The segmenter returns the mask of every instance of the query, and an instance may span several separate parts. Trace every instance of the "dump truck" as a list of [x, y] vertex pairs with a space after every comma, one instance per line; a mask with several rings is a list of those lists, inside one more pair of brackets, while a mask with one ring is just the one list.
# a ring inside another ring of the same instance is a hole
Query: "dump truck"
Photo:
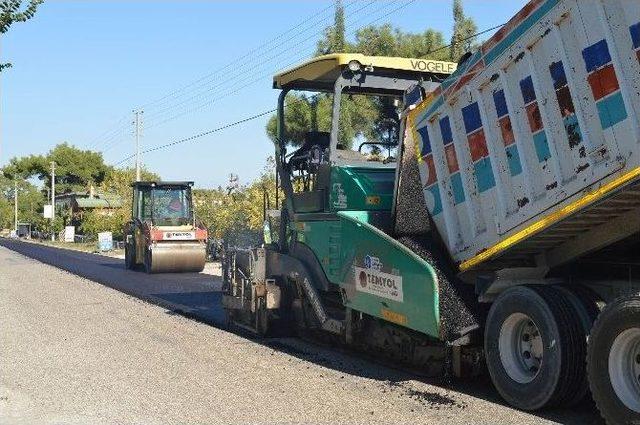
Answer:
[[[451, 372], [458, 376], [480, 373], [485, 366], [499, 394], [511, 405], [524, 410], [574, 405], [591, 394], [604, 418], [612, 425], [640, 421], [640, 8], [635, 1], [532, 0], [477, 50], [466, 55], [456, 64], [424, 60], [341, 54], [322, 56], [274, 76], [274, 88], [279, 89], [276, 164], [283, 197], [279, 219], [267, 222], [268, 243], [254, 249], [228, 253], [223, 268], [225, 308], [229, 323], [263, 335], [284, 330], [323, 336], [435, 374]], [[307, 133], [287, 129], [286, 103], [301, 100], [288, 94], [293, 91], [316, 92], [312, 106], [328, 101], [332, 120], [324, 132], [315, 119]], [[373, 129], [362, 129], [355, 136], [345, 131], [343, 121], [353, 119], [354, 104], [379, 114]]]
[[147, 273], [178, 272], [199, 272], [204, 269], [206, 257], [207, 239], [207, 230], [197, 222], [193, 210], [192, 191], [193, 182], [178, 182], [147, 181], [133, 183], [132, 218], [124, 227], [125, 243], [125, 267], [132, 270], [141, 265]]

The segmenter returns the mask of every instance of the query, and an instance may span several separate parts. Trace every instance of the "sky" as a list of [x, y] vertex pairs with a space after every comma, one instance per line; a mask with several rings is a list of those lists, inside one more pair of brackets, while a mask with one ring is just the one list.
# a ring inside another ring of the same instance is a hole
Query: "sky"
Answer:
[[[323, 30], [333, 19], [333, 0], [231, 1], [196, 1], [142, 0], [80, 1], [46, 0], [31, 21], [15, 24], [0, 40], [0, 62], [12, 62], [13, 67], [0, 73], [0, 168], [12, 157], [45, 153], [59, 143], [67, 142], [80, 148], [102, 151], [107, 164], [122, 166], [133, 165], [133, 159], [122, 161], [134, 153], [133, 109], [142, 109], [142, 150], [181, 140], [274, 108], [278, 92], [271, 88], [271, 75], [311, 57]], [[264, 131], [269, 115], [143, 156], [143, 164], [166, 180], [194, 180], [198, 188], [224, 186], [230, 173], [238, 174], [244, 184], [260, 174], [274, 149]], [[451, 0], [344, 0], [347, 38], [351, 40], [356, 29], [371, 24], [389, 23], [405, 31], [421, 32], [428, 28], [439, 29], [449, 40], [452, 26]], [[473, 18], [480, 30], [504, 23], [525, 4], [526, 0], [464, 0], [465, 13]]]

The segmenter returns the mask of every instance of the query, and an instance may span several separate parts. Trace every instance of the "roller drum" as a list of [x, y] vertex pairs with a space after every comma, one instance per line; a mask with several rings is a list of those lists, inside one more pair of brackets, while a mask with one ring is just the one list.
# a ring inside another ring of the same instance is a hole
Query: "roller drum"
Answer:
[[156, 243], [151, 248], [151, 273], [174, 272], [200, 272], [204, 269], [206, 254], [206, 246], [204, 243], [194, 242], [183, 243], [173, 242]]

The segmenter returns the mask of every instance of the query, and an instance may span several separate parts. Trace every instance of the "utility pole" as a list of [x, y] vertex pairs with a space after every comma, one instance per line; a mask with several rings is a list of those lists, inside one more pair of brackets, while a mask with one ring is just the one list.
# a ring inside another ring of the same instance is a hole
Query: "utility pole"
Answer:
[[51, 235], [51, 240], [55, 242], [55, 231], [54, 227], [55, 219], [55, 162], [51, 160], [51, 203], [52, 207], [51, 226], [52, 230]]
[[141, 163], [140, 142], [142, 119], [141, 115], [145, 112], [141, 110], [134, 110], [135, 120], [134, 118], [135, 134], [135, 141], [136, 149], [135, 153], [136, 163], [136, 181], [141, 181]]
[[17, 236], [18, 228], [18, 197], [17, 180], [14, 180], [14, 229]]

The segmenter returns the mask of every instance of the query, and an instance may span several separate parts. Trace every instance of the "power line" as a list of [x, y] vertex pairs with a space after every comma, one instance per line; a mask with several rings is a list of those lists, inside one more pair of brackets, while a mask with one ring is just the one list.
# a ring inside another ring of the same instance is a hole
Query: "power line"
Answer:
[[[177, 103], [166, 105], [153, 112], [149, 115], [150, 120], [162, 115], [166, 112], [177, 107], [190, 103], [192, 101], [203, 97], [208, 98], [216, 94], [218, 88], [224, 88], [229, 82], [240, 79], [248, 74], [254, 73], [256, 69], [255, 62], [260, 62], [258, 69], [263, 68], [272, 61], [284, 55], [291, 55], [290, 49], [280, 49], [279, 53], [272, 55], [265, 59], [257, 60], [270, 52], [294, 40], [290, 38], [287, 42], [273, 46], [256, 57], [253, 62], [245, 64], [219, 76], [221, 78], [233, 73], [235, 74], [230, 78], [222, 79], [212, 86], [208, 87], [200, 87], [204, 90], [194, 94], [190, 97]], [[323, 32], [324, 28], [319, 32], [315, 32], [304, 39], [296, 41], [297, 46], [307, 42]], [[370, 0], [366, 5], [354, 11], [352, 16], [354, 16], [377, 1], [375, 0]], [[314, 27], [312, 26], [303, 31], [298, 33], [296, 37]], [[384, 6], [373, 11], [374, 14], [386, 7]], [[187, 94], [177, 97], [176, 101]], [[357, 1], [353, 0], [350, 5]], [[303, 49], [298, 49], [297, 52], [301, 51]], [[395, 0], [392, 3], [399, 1]], [[355, 24], [357, 21], [350, 24]]]
[[[143, 154], [167, 148], [179, 144], [203, 137], [234, 126], [253, 120], [274, 112], [278, 109], [270, 109], [272, 110], [265, 111], [244, 119], [202, 133], [182, 139], [165, 144], [156, 146], [152, 148], [142, 151]], [[372, 24], [387, 16], [400, 10], [415, 2], [417, 0], [409, 0], [409, 1], [368, 23]], [[136, 155], [130, 155], [115, 164], [116, 166], [130, 159]], [[234, 91], [228, 94], [233, 94], [239, 90]], [[302, 100], [302, 99], [292, 102], [295, 103]], [[259, 80], [255, 80], [254, 83]]]
[[215, 74], [228, 68], [234, 64], [252, 55], [253, 53], [277, 40], [308, 22], [309, 19], [312, 19], [321, 14], [322, 14], [333, 7], [333, 5], [329, 5], [316, 13], [306, 18], [295, 26], [253, 49], [242, 56], [208, 74], [207, 74], [188, 84], [146, 104], [139, 106], [140, 109], [148, 107], [173, 95], [178, 92], [194, 85], [210, 77]]
[[[208, 81], [198, 84], [197, 83], [215, 76], [217, 81], [218, 80], [228, 75], [236, 73], [240, 69], [253, 66], [258, 62], [264, 63], [265, 61], [259, 59], [270, 52], [288, 44], [294, 43], [298, 44], [301, 42], [296, 42], [296, 38], [323, 23], [328, 19], [332, 17], [331, 15], [324, 17], [319, 20], [313, 22], [308, 26], [295, 34], [282, 43], [276, 44], [261, 52], [257, 55], [252, 55], [262, 48], [267, 46], [289, 33], [305, 24], [308, 24], [311, 19], [325, 12], [333, 6], [328, 6], [286, 32], [244, 55], [236, 59], [219, 69], [180, 89], [173, 92], [174, 95], [190, 86], [197, 85], [199, 86], [189, 90], [184, 93], [174, 97], [178, 99], [207, 86], [212, 81]], [[249, 56], [253, 61], [245, 63], [238, 68], [231, 69], [219, 75], [218, 73], [241, 61]], [[344, 7], [347, 9], [360, 0], [353, 0]], [[146, 110], [150, 110], [152, 107], [146, 106]], [[367, 7], [376, 0], [371, 0]], [[358, 12], [364, 8], [360, 8], [354, 13]], [[171, 97], [173, 95], [168, 95], [164, 98]], [[302, 41], [303, 42], [309, 39], [308, 38]], [[195, 97], [200, 96], [197, 93]], [[161, 104], [167, 102], [160, 102]]]
[[[166, 114], [162, 111], [150, 114], [149, 122], [153, 122], [147, 128], [151, 128], [196, 111], [215, 103], [222, 98], [226, 97], [230, 94], [234, 94], [251, 85], [259, 80], [268, 76], [272, 76], [274, 71], [272, 70], [251, 81], [247, 84], [240, 82], [240, 86], [236, 85], [237, 89], [228, 93], [224, 93], [221, 97], [215, 96], [220, 93], [223, 93], [224, 85], [232, 81], [237, 80], [247, 74], [255, 72], [255, 68], [251, 68], [231, 78], [223, 81], [212, 87], [207, 91], [214, 91], [208, 95], [204, 101], [189, 109], [184, 108], [172, 116], [163, 120], [159, 117]], [[417, 0], [410, 0], [405, 3], [369, 22], [370, 25], [382, 19], [415, 2]], [[312, 54], [305, 54], [295, 60], [284, 65], [277, 65], [276, 71], [296, 64], [302, 60], [315, 56]], [[185, 104], [194, 99], [202, 96], [207, 93], [204, 92], [168, 108], [169, 111], [175, 107]], [[265, 63], [269, 63], [274, 59], [286, 54], [291, 55], [290, 51], [284, 50], [279, 53], [267, 59]], [[388, 3], [372, 12], [373, 15], [392, 4], [401, 0], [394, 0], [392, 3]], [[372, 0], [364, 7], [356, 11], [356, 13], [374, 3], [376, 0]], [[362, 21], [362, 18], [350, 23], [352, 25]], [[305, 42], [315, 37], [312, 35], [301, 42]], [[299, 49], [294, 53], [299, 53], [306, 49]], [[358, 29], [354, 29], [350, 34], [355, 34]], [[217, 87], [221, 87], [221, 90], [213, 90]]]
[[[225, 129], [239, 125], [256, 119], [274, 112], [278, 109], [272, 109], [240, 120], [229, 124], [224, 125], [214, 129], [210, 130], [185, 138], [144, 150], [142, 153], [148, 153], [159, 150], [167, 148], [175, 145], [184, 143], [221, 131]], [[130, 159], [136, 155], [130, 155], [115, 164], [115, 166], [125, 162]]]
[[[476, 37], [495, 30], [500, 28], [506, 25], [506, 23], [502, 23], [504, 24], [497, 25], [493, 27], [489, 28], [477, 33], [471, 35], [458, 41], [461, 42], [468, 41]], [[450, 43], [450, 44], [434, 49], [421, 56], [421, 58], [425, 58], [430, 55], [434, 53], [451, 47], [455, 43]]]
[[[306, 25], [315, 18], [324, 14], [334, 6], [332, 4], [327, 6], [307, 17], [296, 25], [281, 33], [275, 37], [262, 44], [218, 69], [201, 77], [190, 83], [140, 107], [148, 109], [154, 105], [160, 103], [164, 100], [174, 97], [179, 93], [204, 81], [246, 58], [251, 56], [256, 52], [265, 47], [279, 40], [285, 36]], [[115, 128], [106, 131], [91, 141], [90, 144], [94, 145], [98, 142], [106, 143], [118, 137], [123, 128], [127, 125], [121, 124], [122, 118]], [[312, 28], [322, 22], [324, 19], [314, 21], [311, 26], [291, 37], [284, 43], [279, 44], [264, 52], [257, 56], [254, 56], [254, 60], [268, 52], [289, 42], [294, 41], [296, 37]], [[346, 9], [360, 0], [353, 0], [345, 6]], [[199, 85], [190, 91], [197, 90], [207, 83]], [[188, 94], [188, 92], [177, 96], [178, 99]]]
[[[257, 114], [226, 125], [185, 138], [151, 148], [143, 151], [142, 153], [147, 153], [168, 148], [169, 147], [188, 142], [223, 130], [232, 127], [251, 121], [277, 111], [277, 109], [271, 109]], [[465, 41], [484, 34], [502, 27], [507, 24], [500, 24], [467, 37], [460, 41]], [[451, 45], [444, 46], [434, 49], [421, 57], [424, 57], [443, 49], [450, 47]], [[130, 155], [115, 164], [116, 166], [125, 162], [136, 155]], [[417, 0], [410, 0], [409, 2], [397, 9], [390, 11], [389, 14], [416, 1]], [[307, 98], [301, 98], [285, 105], [286, 107], [306, 99]], [[372, 22], [382, 19], [385, 16], [382, 16]], [[318, 94], [310, 97], [312, 98], [318, 96]]]

